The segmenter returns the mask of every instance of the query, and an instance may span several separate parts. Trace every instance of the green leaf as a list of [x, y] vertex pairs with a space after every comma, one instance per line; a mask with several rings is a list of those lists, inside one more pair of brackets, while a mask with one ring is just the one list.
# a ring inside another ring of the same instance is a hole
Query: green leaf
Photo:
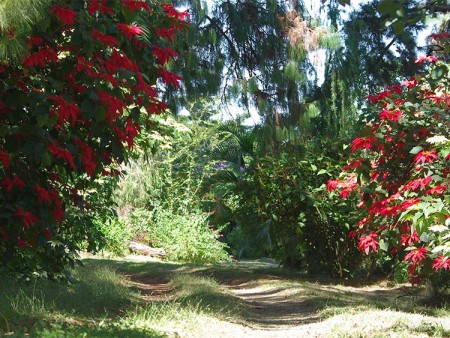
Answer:
[[38, 115], [36, 119], [37, 119], [37, 127], [42, 128], [40, 127], [46, 126], [49, 120], [49, 116], [47, 115]]
[[388, 251], [389, 246], [387, 242], [383, 240], [381, 240], [380, 239], [379, 244], [380, 249], [386, 252]]
[[420, 240], [423, 242], [427, 243], [429, 241], [429, 237], [427, 233], [425, 232], [423, 232], [420, 237]]
[[319, 170], [320, 171], [316, 174], [318, 175], [322, 175], [327, 173], [327, 170], [323, 169]]
[[410, 152], [410, 154], [416, 154], [423, 150], [423, 147], [419, 146], [415, 146]]
[[380, 2], [377, 8], [380, 13], [387, 15], [392, 16], [392, 14], [398, 14], [396, 13], [403, 10], [403, 8], [400, 4], [396, 3], [391, 0], [385, 0], [381, 2]]
[[405, 26], [403, 21], [396, 21], [392, 26], [393, 30], [396, 35], [399, 35], [403, 33]]
[[431, 71], [431, 75], [432, 79], [438, 80], [442, 78], [448, 73], [448, 69], [447, 66], [443, 65], [440, 65], [436, 67]]

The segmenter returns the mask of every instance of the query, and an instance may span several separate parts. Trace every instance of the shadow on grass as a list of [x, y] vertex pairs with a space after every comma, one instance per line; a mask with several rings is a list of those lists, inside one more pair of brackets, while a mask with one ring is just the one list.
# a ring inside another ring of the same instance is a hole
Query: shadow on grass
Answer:
[[[132, 263], [128, 262], [116, 262], [116, 268], [142, 284], [147, 285], [154, 283], [150, 290], [157, 286], [161, 287], [174, 296], [173, 301], [184, 307], [192, 307], [219, 318], [226, 318], [252, 326], [279, 327], [285, 325], [291, 326], [317, 322], [334, 315], [354, 311], [377, 310], [395, 310], [407, 313], [419, 313], [433, 315], [447, 312], [447, 306], [437, 308], [430, 305], [429, 297], [423, 289], [417, 293], [406, 286], [388, 288], [380, 285], [380, 279], [339, 280], [323, 275], [310, 276], [300, 272], [279, 267], [275, 265], [258, 262], [233, 263], [214, 265], [180, 265], [161, 262]], [[189, 276], [190, 281], [182, 278], [179, 276]], [[182, 280], [174, 284], [174, 278]], [[214, 284], [205, 288], [205, 283]]]
[[92, 328], [86, 327], [65, 327], [58, 325], [52, 325], [47, 328], [39, 329], [28, 335], [13, 335], [16, 337], [50, 338], [88, 338], [109, 338], [113, 337], [134, 338], [140, 338], [144, 337], [155, 338], [167, 337], [165, 334], [149, 329], [132, 329], [113, 327], [114, 326], [106, 327], [96, 327]]
[[124, 284], [122, 275], [118, 274], [110, 266], [89, 264], [84, 267], [79, 267], [74, 272], [75, 281], [71, 283], [59, 283], [46, 280], [38, 280], [27, 283], [19, 283], [14, 280], [4, 280], [0, 286], [0, 333], [9, 331], [30, 332], [36, 327], [44, 323], [69, 323], [83, 326], [86, 321], [100, 322], [104, 319], [118, 317], [139, 301], [139, 294]]
[[[0, 332], [30, 333], [31, 337], [163, 337], [163, 333], [152, 330], [158, 322], [183, 321], [200, 314], [253, 327], [271, 328], [315, 323], [338, 314], [362, 312], [368, 310], [398, 309], [404, 312], [419, 312], [432, 315], [447, 314], [447, 307], [436, 308], [420, 304], [415, 294], [409, 296], [406, 287], [388, 288], [370, 282], [362, 286], [358, 283], [350, 283], [354, 286], [344, 285], [343, 281], [321, 276], [310, 277], [300, 272], [258, 262], [254, 263], [209, 265], [184, 265], [161, 262], [137, 262], [124, 260], [84, 259], [84, 266], [77, 269], [74, 274], [77, 281], [68, 285], [54, 283], [42, 280], [29, 284], [16, 285], [14, 281], [3, 281], [0, 287]], [[143, 321], [145, 326], [133, 327], [133, 317]]]

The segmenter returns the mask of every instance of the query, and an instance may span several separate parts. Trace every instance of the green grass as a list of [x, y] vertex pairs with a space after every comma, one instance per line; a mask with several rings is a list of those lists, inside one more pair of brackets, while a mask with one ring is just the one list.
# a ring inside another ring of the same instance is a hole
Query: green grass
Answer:
[[[0, 286], [0, 336], [23, 337], [130, 337], [207, 336], [213, 328], [231, 336], [239, 336], [251, 330], [262, 333], [269, 326], [281, 329], [288, 323], [296, 323], [293, 316], [314, 317], [309, 323], [320, 326], [321, 334], [333, 337], [399, 337], [420, 336], [443, 337], [450, 336], [450, 325], [446, 322], [450, 312], [445, 302], [432, 302], [423, 288], [417, 297], [410, 297], [403, 286], [384, 288], [377, 284], [348, 286], [338, 281], [320, 277], [318, 281], [296, 272], [262, 264], [185, 265], [157, 262], [140, 262], [125, 260], [85, 259], [83, 267], [79, 267], [73, 273], [75, 280], [72, 284], [54, 283], [43, 279], [21, 284], [13, 280], [3, 280]], [[240, 299], [233, 294], [232, 289], [246, 289], [260, 299]], [[270, 313], [270, 305], [256, 304], [262, 300], [274, 298], [279, 301], [274, 308], [279, 313]], [[144, 287], [153, 283], [162, 287], [164, 293], [152, 294]]]
[[[197, 319], [202, 316], [210, 316], [223, 319], [228, 318], [238, 311], [239, 302], [227, 293], [225, 289], [212, 278], [201, 276], [195, 276], [183, 273], [187, 266], [154, 262], [150, 263], [139, 263], [120, 260], [86, 259], [83, 267], [78, 267], [73, 273], [75, 282], [68, 284], [56, 283], [44, 280], [38, 280], [28, 283], [18, 283], [13, 280], [4, 281], [0, 287], [0, 336], [4, 335], [16, 337], [28, 336], [35, 337], [163, 337], [179, 324], [197, 326]], [[143, 278], [148, 277], [148, 271], [154, 276], [161, 278], [171, 278], [170, 286], [174, 293], [173, 300], [146, 302], [140, 297], [139, 290], [125, 278], [123, 274], [134, 274]]]
[[77, 268], [74, 272], [75, 281], [70, 284], [65, 284], [42, 280], [36, 280], [28, 283], [11, 280], [4, 281], [0, 287], [0, 332], [17, 332], [28, 333], [49, 323], [61, 326], [82, 324], [94, 327], [105, 320], [120, 315], [127, 308], [138, 302], [139, 295], [127, 286], [123, 277], [119, 275], [111, 268], [104, 266], [97, 266], [93, 263]]

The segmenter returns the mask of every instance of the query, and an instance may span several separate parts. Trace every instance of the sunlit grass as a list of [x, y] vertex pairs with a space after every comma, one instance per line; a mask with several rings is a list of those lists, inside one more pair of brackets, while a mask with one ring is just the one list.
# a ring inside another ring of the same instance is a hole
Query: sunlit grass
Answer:
[[[287, 330], [295, 335], [296, 327], [290, 319], [278, 320], [284, 315], [295, 315], [294, 321], [303, 316], [312, 318], [311, 330], [330, 337], [443, 337], [450, 336], [449, 310], [445, 302], [433, 303], [425, 288], [417, 289], [413, 292], [404, 285], [369, 284], [365, 286], [347, 286], [329, 279], [315, 281], [295, 272], [275, 267], [230, 264], [218, 265], [186, 265], [157, 262], [144, 262], [121, 260], [87, 259], [84, 267], [77, 268], [73, 273], [75, 280], [72, 284], [53, 283], [44, 279], [22, 284], [12, 280], [4, 280], [0, 286], [0, 336], [25, 337], [123, 337], [206, 336], [217, 329], [226, 337], [237, 336], [251, 330], [256, 334], [268, 329]], [[153, 281], [163, 286], [166, 293], [146, 298], [139, 288]], [[254, 308], [255, 301], [268, 317], [261, 320], [259, 310]], [[271, 298], [274, 303], [274, 313], [271, 313]]]
[[69, 284], [59, 283], [43, 280], [36, 280], [28, 283], [11, 280], [5, 280], [0, 287], [0, 332], [14, 332], [19, 331], [23, 333], [29, 332], [38, 327], [44, 327], [49, 323], [63, 326], [77, 324], [93, 324], [102, 322], [106, 319], [118, 316], [128, 307], [130, 307], [138, 301], [139, 295], [127, 286], [123, 277], [109, 267], [90, 265], [83, 267], [79, 267], [74, 272], [74, 282]]

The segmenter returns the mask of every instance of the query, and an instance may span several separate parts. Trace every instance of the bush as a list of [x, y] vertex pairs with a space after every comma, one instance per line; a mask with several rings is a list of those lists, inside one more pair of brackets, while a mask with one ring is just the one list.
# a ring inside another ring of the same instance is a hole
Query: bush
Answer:
[[94, 219], [93, 223], [94, 225], [102, 235], [103, 240], [103, 244], [102, 249], [114, 255], [122, 256], [128, 253], [128, 243], [132, 238], [132, 234], [124, 220], [122, 220], [117, 217], [113, 216], [105, 219]]
[[[96, 248], [96, 233], [92, 231], [91, 219], [104, 204], [96, 198], [95, 190], [101, 178], [118, 175], [118, 164], [126, 161], [140, 131], [151, 124], [149, 115], [165, 110], [165, 106], [158, 98], [159, 83], [179, 87], [179, 76], [168, 71], [165, 64], [178, 53], [169, 48], [170, 42], [186, 24], [187, 13], [179, 13], [171, 4], [155, 2], [66, 0], [68, 1], [45, 1], [48, 5], [38, 17], [29, 16], [24, 4], [38, 1], [8, 1], [0, 6], [0, 38], [1, 42], [0, 79], [0, 263], [2, 268], [27, 274], [40, 273], [55, 278], [61, 275], [65, 267], [72, 264], [83, 241], [90, 241], [88, 248]], [[21, 50], [24, 58], [11, 59], [9, 51]]]
[[211, 263], [228, 260], [229, 257], [226, 251], [226, 245], [219, 241], [220, 235], [219, 230], [210, 227], [208, 221], [208, 215], [196, 210], [192, 210], [191, 214], [177, 213], [167, 209], [157, 208], [151, 212], [141, 209], [137, 209], [131, 212], [127, 218], [127, 222], [134, 236], [139, 235], [146, 240], [151, 246], [163, 248], [167, 253], [168, 259], [179, 262], [198, 263]]
[[339, 149], [329, 144], [322, 144], [318, 146], [311, 145], [301, 149], [286, 146], [280, 156], [266, 156], [259, 159], [254, 167], [244, 174], [247, 186], [240, 194], [241, 202], [235, 213], [244, 235], [251, 239], [258, 238], [260, 250], [269, 250], [271, 256], [287, 266], [307, 268], [311, 272], [325, 269], [332, 275], [341, 277], [360, 263], [360, 256], [355, 245], [347, 236], [349, 229], [357, 217], [356, 199], [341, 200], [335, 195], [327, 195], [325, 183], [328, 177], [339, 171]]
[[[441, 275], [446, 276], [450, 266], [450, 210], [449, 177], [450, 141], [447, 137], [450, 131], [449, 118], [450, 64], [439, 60], [433, 56], [418, 58], [416, 64], [429, 63], [429, 69], [400, 84], [391, 86], [376, 95], [369, 96], [369, 100], [372, 104], [359, 138], [353, 140], [351, 145], [352, 153], [339, 179], [328, 181], [328, 190], [338, 190], [342, 197], [357, 196], [362, 215], [357, 227], [350, 234], [358, 240], [358, 248], [367, 254], [388, 255], [393, 261], [402, 260], [407, 266], [407, 270], [411, 283], [419, 283], [426, 280], [440, 280]], [[441, 35], [441, 41], [447, 40], [447, 35]]]

